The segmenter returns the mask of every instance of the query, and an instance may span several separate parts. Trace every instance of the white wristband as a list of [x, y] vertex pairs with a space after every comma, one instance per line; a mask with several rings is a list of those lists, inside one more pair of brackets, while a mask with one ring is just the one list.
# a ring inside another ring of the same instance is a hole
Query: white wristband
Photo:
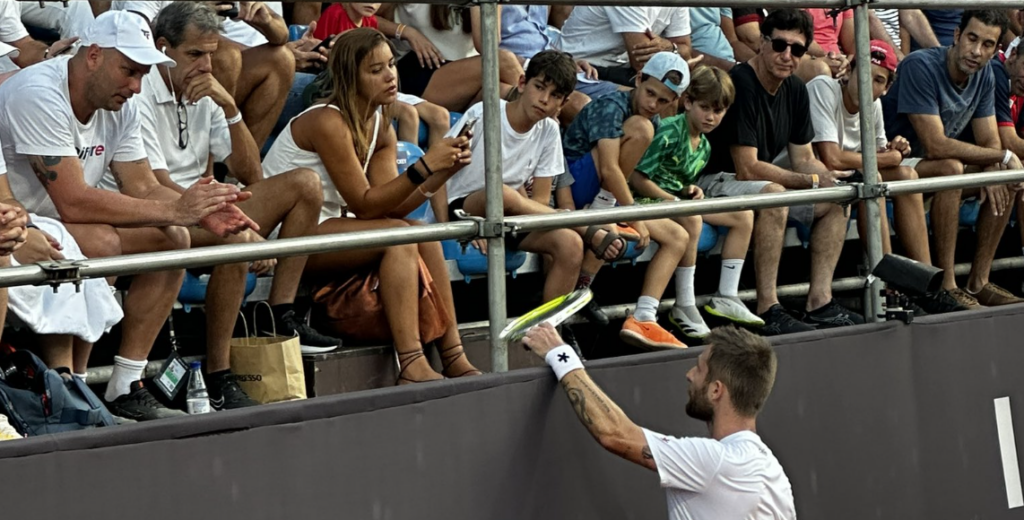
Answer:
[[238, 123], [242, 121], [242, 115], [240, 111], [232, 118], [226, 120], [228, 126], [229, 125], [230, 126]]
[[553, 349], [546, 354], [545, 358], [545, 362], [551, 367], [559, 382], [568, 373], [575, 370], [584, 368], [583, 364], [574, 350], [566, 344]]
[[1007, 149], [1005, 152], [1004, 158], [1002, 162], [1004, 166], [1008, 165], [1011, 160], [1013, 156], [1013, 152], [1012, 151]]

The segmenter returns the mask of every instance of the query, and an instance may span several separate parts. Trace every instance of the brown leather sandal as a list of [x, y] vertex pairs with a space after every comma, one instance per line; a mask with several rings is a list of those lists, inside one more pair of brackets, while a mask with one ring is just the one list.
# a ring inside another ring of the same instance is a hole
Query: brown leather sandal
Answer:
[[400, 370], [398, 380], [396, 381], [396, 385], [400, 385], [425, 382], [443, 379], [443, 377], [431, 379], [425, 379], [419, 380], [406, 377], [404, 374], [407, 368], [413, 363], [421, 358], [426, 357], [422, 349], [419, 349], [415, 351], [397, 354]]
[[[470, 364], [470, 368], [458, 374], [450, 374], [449, 370], [453, 364], [461, 358], [466, 357], [463, 345], [458, 344], [438, 351], [441, 358], [443, 368], [442, 373], [445, 377], [452, 378], [474, 375], [481, 375], [484, 373]], [[465, 362], [469, 363], [468, 358]]]

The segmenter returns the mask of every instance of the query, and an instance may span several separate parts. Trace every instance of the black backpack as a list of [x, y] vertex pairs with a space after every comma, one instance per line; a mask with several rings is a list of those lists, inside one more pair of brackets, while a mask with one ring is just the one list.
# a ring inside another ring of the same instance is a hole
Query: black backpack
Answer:
[[0, 412], [8, 417], [10, 424], [23, 435], [30, 436], [79, 430], [101, 426], [114, 426], [115, 420], [101, 401], [80, 378], [74, 376], [67, 368], [50, 369], [36, 356], [28, 351], [2, 347], [0, 351]]

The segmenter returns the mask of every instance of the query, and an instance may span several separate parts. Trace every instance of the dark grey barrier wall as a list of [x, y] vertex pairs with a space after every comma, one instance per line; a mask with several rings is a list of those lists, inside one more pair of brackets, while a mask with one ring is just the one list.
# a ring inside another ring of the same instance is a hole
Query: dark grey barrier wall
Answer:
[[[116, 518], [179, 519], [183, 516], [224, 519], [665, 519], [666, 505], [655, 475], [603, 452], [579, 424], [548, 370], [532, 369], [514, 373], [283, 404], [204, 417], [0, 443], [0, 518]], [[792, 481], [801, 519], [1024, 519], [1024, 508], [1008, 510], [992, 399], [1008, 395], [1016, 411], [1014, 427], [1024, 441], [1024, 349], [1024, 307], [923, 318], [913, 325], [883, 324], [829, 332], [818, 332], [778, 339], [779, 379], [760, 422], [759, 431], [785, 466]], [[637, 423], [658, 431], [678, 435], [704, 435], [705, 426], [685, 417], [686, 372], [693, 363], [695, 351], [652, 354], [590, 363], [592, 375]]]

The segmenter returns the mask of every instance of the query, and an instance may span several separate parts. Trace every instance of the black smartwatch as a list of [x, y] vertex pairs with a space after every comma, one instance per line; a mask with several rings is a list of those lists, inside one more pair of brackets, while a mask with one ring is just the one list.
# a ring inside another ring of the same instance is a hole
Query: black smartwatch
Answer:
[[425, 182], [426, 178], [417, 170], [415, 166], [423, 160], [421, 159], [409, 167], [408, 167], [406, 171], [406, 175], [411, 182], [415, 185], [419, 185]]

